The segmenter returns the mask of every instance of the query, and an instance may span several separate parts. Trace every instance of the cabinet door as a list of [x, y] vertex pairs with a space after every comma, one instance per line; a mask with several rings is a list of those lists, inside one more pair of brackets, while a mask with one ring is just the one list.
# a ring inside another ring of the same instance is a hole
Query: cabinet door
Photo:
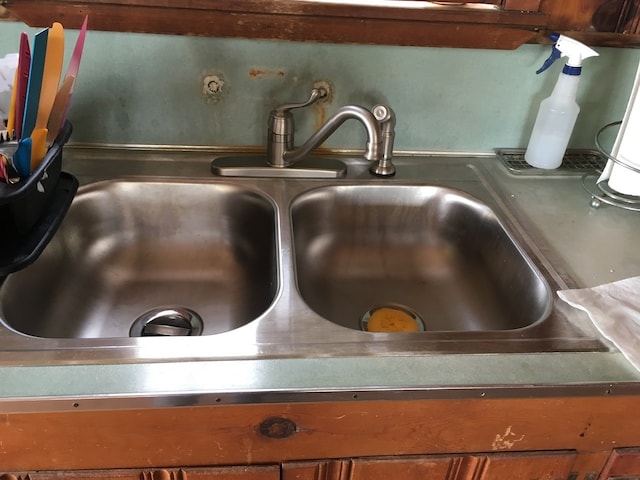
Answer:
[[406, 480], [446, 480], [453, 477], [448, 476], [450, 471], [460, 459], [452, 457], [422, 456], [418, 457], [385, 457], [364, 459], [331, 460], [312, 462], [297, 462], [285, 463], [282, 468], [282, 480], [393, 480], [397, 479]]
[[640, 480], [640, 448], [631, 448], [627, 449], [620, 449], [614, 450], [605, 465], [599, 478], [601, 480]]
[[571, 450], [566, 452], [540, 452], [505, 454], [495, 454], [487, 455], [486, 459], [480, 467], [482, 474], [478, 478], [484, 480], [563, 480], [569, 479], [577, 454]]
[[542, 11], [548, 14], [549, 22], [548, 28], [566, 31], [590, 31], [633, 34], [639, 33], [638, 26], [639, 5], [637, 1], [625, 0], [567, 0], [560, 2], [553, 0], [542, 0]]
[[247, 467], [239, 466], [237, 467], [194, 468], [174, 469], [150, 469], [144, 470], [130, 469], [68, 471], [57, 471], [26, 473], [7, 473], [0, 476], [0, 480], [98, 480], [102, 479], [111, 480], [280, 480], [279, 466], [253, 467]]
[[282, 480], [469, 480], [565, 480], [569, 478], [577, 454], [571, 451], [566, 452], [538, 452], [526, 453], [453, 456], [381, 457], [365, 459], [330, 460], [313, 462], [294, 462], [283, 464]]

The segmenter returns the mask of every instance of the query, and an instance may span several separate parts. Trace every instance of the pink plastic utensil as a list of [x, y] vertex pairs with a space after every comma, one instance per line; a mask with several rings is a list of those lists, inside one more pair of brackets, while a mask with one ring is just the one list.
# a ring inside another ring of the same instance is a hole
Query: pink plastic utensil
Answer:
[[[88, 16], [85, 16], [78, 38], [77, 38], [73, 53], [67, 69], [66, 75], [59, 93], [61, 98], [56, 98], [57, 107], [62, 114], [57, 113], [48, 126], [47, 144], [51, 145], [62, 129], [68, 113], [75, 84], [75, 80], [77, 77], [82, 56], [88, 21]], [[53, 122], [57, 123], [55, 126]]]
[[17, 139], [22, 138], [22, 129], [26, 97], [31, 58], [31, 54], [28, 35], [23, 31], [20, 37], [19, 56], [16, 80], [16, 84], [15, 127], [15, 135]]

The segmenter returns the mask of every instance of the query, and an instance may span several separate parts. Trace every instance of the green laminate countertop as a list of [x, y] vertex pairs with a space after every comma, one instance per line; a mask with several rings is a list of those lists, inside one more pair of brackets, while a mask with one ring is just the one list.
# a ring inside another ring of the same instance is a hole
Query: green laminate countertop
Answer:
[[[361, 357], [332, 357], [330, 353], [312, 358], [278, 358], [182, 361], [178, 358], [163, 359], [159, 351], [158, 361], [124, 362], [67, 362], [61, 365], [53, 361], [30, 364], [0, 364], [0, 412], [201, 405], [282, 401], [337, 400], [359, 401], [364, 399], [592, 395], [640, 394], [640, 375], [613, 346], [604, 341], [605, 350], [583, 352], [453, 354], [433, 353]], [[570, 288], [590, 287], [640, 274], [640, 214], [610, 206], [595, 209], [579, 175], [513, 176], [495, 157], [487, 155], [479, 159], [521, 222], [525, 224], [536, 245]], [[209, 161], [201, 160], [202, 154], [164, 152], [150, 156], [114, 159], [113, 151], [109, 161], [102, 161], [82, 148], [70, 148], [64, 163], [64, 169], [77, 175], [82, 183], [123, 176], [147, 175], [150, 169], [157, 175], [191, 177], [209, 174]]]

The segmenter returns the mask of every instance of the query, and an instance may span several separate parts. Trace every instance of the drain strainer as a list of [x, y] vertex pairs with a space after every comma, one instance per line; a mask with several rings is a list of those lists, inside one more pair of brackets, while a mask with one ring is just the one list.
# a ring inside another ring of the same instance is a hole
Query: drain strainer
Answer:
[[185, 307], [159, 307], [147, 311], [135, 320], [130, 329], [129, 336], [134, 337], [167, 336], [197, 336], [201, 335], [204, 327], [202, 319], [195, 311]]
[[364, 313], [361, 318], [361, 329], [370, 332], [420, 332], [425, 331], [425, 324], [418, 314], [406, 307], [400, 305], [392, 304], [373, 308]]

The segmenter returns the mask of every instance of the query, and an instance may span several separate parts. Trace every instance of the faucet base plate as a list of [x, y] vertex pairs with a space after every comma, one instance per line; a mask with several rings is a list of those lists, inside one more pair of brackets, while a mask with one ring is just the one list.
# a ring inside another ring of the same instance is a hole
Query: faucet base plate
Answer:
[[267, 162], [266, 156], [254, 155], [256, 156], [236, 156], [220, 157], [213, 160], [211, 164], [211, 170], [214, 175], [232, 177], [265, 177], [288, 178], [339, 178], [345, 176], [347, 167], [342, 161], [330, 158], [309, 158], [303, 159], [288, 167], [281, 168], [270, 166]]

